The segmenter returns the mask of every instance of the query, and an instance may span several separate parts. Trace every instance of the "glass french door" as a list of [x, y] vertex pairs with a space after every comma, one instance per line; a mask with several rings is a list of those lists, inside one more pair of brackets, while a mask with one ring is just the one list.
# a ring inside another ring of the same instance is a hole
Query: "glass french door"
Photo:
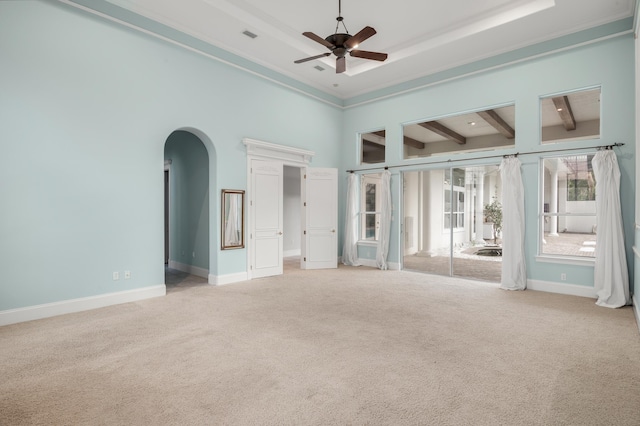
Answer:
[[497, 282], [501, 279], [501, 183], [498, 165], [486, 165], [408, 172], [404, 173], [404, 210], [403, 227], [404, 245], [403, 268], [409, 270]]

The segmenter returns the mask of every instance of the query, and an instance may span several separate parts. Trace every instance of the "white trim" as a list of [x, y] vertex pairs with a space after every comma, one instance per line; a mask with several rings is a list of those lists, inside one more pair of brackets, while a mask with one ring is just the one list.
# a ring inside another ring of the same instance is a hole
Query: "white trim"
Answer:
[[275, 144], [248, 138], [244, 138], [242, 141], [246, 148], [247, 156], [254, 158], [266, 158], [272, 160], [292, 161], [298, 166], [303, 167], [309, 164], [316, 152], [283, 145]]
[[631, 247], [633, 248], [632, 249], [634, 253], [635, 257], [640, 258], [640, 249], [638, 249], [635, 245]]
[[249, 280], [248, 274], [245, 272], [240, 272], [242, 273], [229, 274], [218, 276], [212, 274], [208, 275], [208, 283], [212, 285], [217, 285], [215, 286], [230, 284]]
[[571, 284], [565, 284], [554, 282], [535, 280], [529, 279], [527, 282], [527, 290], [540, 291], [554, 293], [584, 297], [597, 299], [597, 295], [593, 286], [586, 286]]
[[640, 301], [637, 299], [635, 293], [632, 298], [632, 300], [633, 308], [637, 324], [640, 333]]
[[168, 265], [170, 269], [174, 269], [179, 271], [188, 273], [192, 275], [198, 276], [203, 278], [207, 278], [209, 274], [209, 271], [203, 268], [198, 267], [181, 263], [174, 261], [170, 260]]
[[595, 258], [585, 257], [585, 258], [565, 256], [538, 255], [537, 255], [535, 258], [536, 262], [552, 263], [583, 266], [594, 267], [595, 263]]
[[[358, 262], [361, 266], [365, 266], [369, 267], [378, 268], [377, 264], [375, 259], [364, 259], [360, 258], [359, 257]], [[391, 262], [387, 262], [388, 270], [400, 270], [400, 265], [399, 263]]]
[[289, 250], [283, 251], [283, 257], [292, 257], [301, 256], [301, 249], [292, 249], [294, 250]]
[[124, 291], [62, 301], [8, 310], [4, 311], [0, 311], [0, 326], [51, 317], [59, 315], [73, 313], [120, 304], [132, 302], [166, 295], [166, 285], [158, 285]]
[[375, 240], [359, 240], [355, 243], [359, 246], [366, 247], [377, 247], [378, 242]]

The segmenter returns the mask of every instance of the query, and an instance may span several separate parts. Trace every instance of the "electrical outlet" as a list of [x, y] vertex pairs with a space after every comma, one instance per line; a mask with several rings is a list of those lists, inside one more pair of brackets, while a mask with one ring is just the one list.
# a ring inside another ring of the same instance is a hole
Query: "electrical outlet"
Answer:
[[131, 277], [131, 272], [129, 271], [125, 271], [124, 274], [124, 279], [130, 279]]
[[563, 281], [566, 281], [566, 273], [561, 273], [561, 277], [559, 278]]
[[113, 279], [114, 281], [119, 280], [119, 272], [113, 272]]

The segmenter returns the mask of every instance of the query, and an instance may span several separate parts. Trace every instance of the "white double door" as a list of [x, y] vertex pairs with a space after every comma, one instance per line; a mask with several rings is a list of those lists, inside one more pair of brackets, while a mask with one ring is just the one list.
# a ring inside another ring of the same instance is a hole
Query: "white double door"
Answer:
[[[283, 243], [284, 239], [283, 224], [283, 163], [275, 161], [251, 160], [250, 224], [250, 236], [249, 265], [251, 278], [255, 278], [283, 274]], [[337, 169], [303, 167], [301, 171], [301, 247], [300, 268], [305, 269], [337, 268]]]

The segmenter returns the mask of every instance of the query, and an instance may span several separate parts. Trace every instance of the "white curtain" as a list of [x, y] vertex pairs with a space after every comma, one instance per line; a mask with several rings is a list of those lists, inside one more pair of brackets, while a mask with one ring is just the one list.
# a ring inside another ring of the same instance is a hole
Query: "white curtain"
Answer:
[[351, 266], [359, 266], [357, 249], [358, 233], [358, 200], [359, 176], [353, 173], [349, 173], [347, 180], [347, 188], [346, 209], [345, 224], [344, 241], [342, 255], [342, 263]]
[[508, 290], [526, 290], [526, 270], [524, 246], [525, 228], [524, 201], [524, 192], [520, 168], [521, 164], [517, 158], [513, 157], [503, 158], [500, 168], [502, 183], [502, 204], [503, 216], [502, 239], [502, 267], [501, 288]]
[[389, 240], [391, 223], [392, 209], [391, 201], [390, 180], [391, 173], [386, 169], [382, 174], [381, 178], [380, 193], [381, 201], [380, 222], [378, 239], [376, 257], [376, 263], [379, 269], [384, 270], [388, 269], [387, 260], [386, 262], [389, 249]]
[[616, 155], [611, 149], [597, 152], [593, 159], [592, 163], [596, 185], [596, 244], [594, 274], [594, 286], [598, 297], [596, 305], [613, 308], [617, 308], [629, 304], [629, 284], [626, 259], [620, 201], [620, 173]]

